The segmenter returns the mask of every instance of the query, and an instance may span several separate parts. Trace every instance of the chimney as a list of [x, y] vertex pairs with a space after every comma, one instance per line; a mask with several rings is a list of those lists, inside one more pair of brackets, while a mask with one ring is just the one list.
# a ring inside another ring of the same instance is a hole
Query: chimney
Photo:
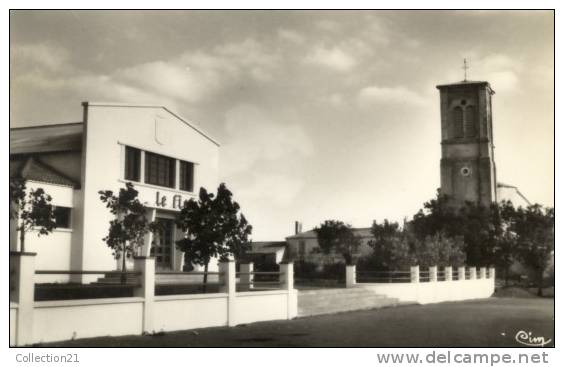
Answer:
[[298, 234], [302, 232], [302, 223], [298, 221], [295, 221], [295, 234]]

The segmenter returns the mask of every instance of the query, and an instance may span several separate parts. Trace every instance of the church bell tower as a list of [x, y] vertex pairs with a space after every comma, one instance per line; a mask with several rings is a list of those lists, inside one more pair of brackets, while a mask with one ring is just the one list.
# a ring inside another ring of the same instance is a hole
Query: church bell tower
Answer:
[[451, 205], [459, 208], [467, 201], [474, 202], [486, 207], [497, 200], [496, 195], [496, 170], [494, 158], [494, 153], [492, 121], [492, 97], [494, 93], [487, 81], [466, 81], [436, 86], [440, 93], [441, 131], [441, 140], [442, 152], [440, 169], [441, 173], [441, 184], [440, 195], [446, 195]]

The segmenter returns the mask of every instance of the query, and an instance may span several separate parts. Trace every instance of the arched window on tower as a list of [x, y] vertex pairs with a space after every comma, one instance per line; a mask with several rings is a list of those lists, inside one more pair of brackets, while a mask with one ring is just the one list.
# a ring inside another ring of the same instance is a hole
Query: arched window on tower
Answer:
[[472, 106], [468, 106], [465, 111], [465, 132], [466, 137], [475, 137], [476, 135], [476, 119], [475, 108]]
[[461, 107], [457, 105], [451, 112], [451, 117], [450, 132], [449, 137], [452, 138], [460, 138], [464, 136], [463, 131], [463, 112]]

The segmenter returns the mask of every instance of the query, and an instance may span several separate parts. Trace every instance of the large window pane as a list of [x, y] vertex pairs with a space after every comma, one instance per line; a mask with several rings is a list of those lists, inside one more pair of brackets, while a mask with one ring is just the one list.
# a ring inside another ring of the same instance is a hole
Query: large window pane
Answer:
[[145, 183], [161, 186], [170, 187], [175, 187], [175, 160], [171, 158], [153, 153], [145, 152]]
[[186, 191], [193, 192], [194, 188], [194, 164], [190, 162], [180, 161], [180, 189]]
[[140, 172], [141, 154], [141, 150], [130, 147], [125, 147], [125, 170], [124, 179], [138, 182], [140, 179]]

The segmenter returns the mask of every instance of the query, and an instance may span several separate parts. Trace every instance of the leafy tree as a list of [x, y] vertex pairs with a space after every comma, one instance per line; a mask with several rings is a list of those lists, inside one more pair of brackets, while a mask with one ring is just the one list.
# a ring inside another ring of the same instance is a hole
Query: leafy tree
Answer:
[[464, 244], [460, 237], [452, 238], [448, 237], [442, 233], [439, 232], [434, 235], [428, 236], [423, 240], [416, 239], [411, 257], [416, 260], [417, 264], [424, 267], [437, 266], [457, 266], [462, 264], [465, 262], [466, 256], [464, 249]]
[[204, 188], [200, 189], [198, 201], [191, 199], [185, 202], [183, 209], [177, 214], [176, 224], [185, 234], [184, 238], [176, 242], [178, 248], [184, 252], [186, 260], [204, 267], [204, 291], [206, 286], [208, 266], [212, 258], [217, 257], [221, 260], [225, 260], [231, 255], [239, 258], [250, 246], [249, 236], [252, 232], [252, 227], [241, 212], [239, 204], [233, 200], [231, 192], [223, 182], [218, 188], [216, 197]]
[[133, 183], [127, 182], [125, 188], [121, 188], [117, 197], [111, 190], [99, 191], [100, 199], [115, 217], [111, 220], [107, 236], [103, 238], [104, 242], [112, 249], [114, 257], [122, 260], [122, 268], [121, 283], [126, 283], [126, 258], [130, 258], [139, 247], [143, 245], [144, 237], [148, 231], [155, 230], [154, 224], [150, 223], [146, 216], [146, 207], [138, 200], [138, 191], [134, 189]]
[[53, 199], [41, 188], [33, 189], [27, 192], [25, 180], [20, 179], [12, 179], [10, 182], [10, 219], [17, 220], [18, 224], [17, 229], [19, 232], [21, 252], [25, 252], [25, 233], [36, 229], [38, 236], [50, 234], [56, 226], [54, 214], [54, 209], [51, 203]]
[[334, 220], [327, 220], [314, 230], [317, 235], [318, 243], [320, 248], [323, 253], [328, 254], [333, 251], [342, 255], [347, 265], [353, 264], [358, 248], [360, 245], [360, 239], [354, 235], [350, 225], [344, 224], [343, 222]]
[[554, 208], [544, 208], [538, 204], [529, 206], [525, 209], [520, 207], [515, 211], [515, 219], [513, 229], [517, 235], [518, 247], [518, 255], [521, 261], [532, 268], [537, 274], [538, 295], [542, 297], [542, 287], [543, 275], [554, 252]]
[[404, 240], [403, 235], [399, 229], [399, 224], [395, 222], [390, 222], [386, 219], [381, 225], [374, 221], [370, 231], [374, 238], [367, 243], [373, 250], [369, 260], [368, 267], [379, 270], [396, 270], [402, 267], [403, 263], [409, 263], [409, 248]]
[[516, 213], [515, 209], [510, 201], [504, 201], [498, 204], [494, 203], [491, 207], [492, 213], [491, 217], [492, 235], [492, 253], [494, 260], [495, 266], [501, 270], [505, 281], [505, 285], [508, 286], [509, 270], [511, 266], [515, 261], [517, 257], [517, 234], [514, 230]]

